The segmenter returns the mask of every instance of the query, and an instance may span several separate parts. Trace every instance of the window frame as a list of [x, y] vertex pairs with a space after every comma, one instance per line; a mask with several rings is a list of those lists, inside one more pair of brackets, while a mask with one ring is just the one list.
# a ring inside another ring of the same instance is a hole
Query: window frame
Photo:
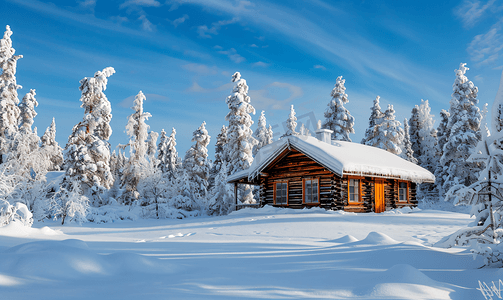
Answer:
[[[289, 192], [289, 184], [288, 180], [278, 180], [273, 182], [273, 191], [274, 205], [281, 206], [288, 206], [289, 202], [288, 200]], [[286, 183], [286, 203], [277, 204], [277, 184], [280, 183]]]
[[[310, 177], [306, 178], [303, 178], [302, 181], [302, 200], [303, 204], [308, 205], [319, 205], [320, 203], [320, 178], [316, 177]], [[306, 186], [306, 181], [316, 181], [317, 183], [317, 202], [306, 202], [306, 191], [305, 184]]]
[[[362, 191], [362, 182], [364, 178], [363, 177], [355, 176], [348, 176], [347, 179], [347, 195], [348, 205], [359, 205], [363, 204]], [[359, 184], [358, 191], [358, 201], [351, 201], [350, 184], [350, 180], [354, 179], [352, 180], [358, 180]]]
[[[410, 182], [406, 181], [398, 181], [398, 202], [401, 203], [408, 203], [410, 199], [409, 194], [410, 186]], [[400, 183], [404, 183], [406, 184], [405, 193], [405, 200], [401, 200], [400, 197]]]

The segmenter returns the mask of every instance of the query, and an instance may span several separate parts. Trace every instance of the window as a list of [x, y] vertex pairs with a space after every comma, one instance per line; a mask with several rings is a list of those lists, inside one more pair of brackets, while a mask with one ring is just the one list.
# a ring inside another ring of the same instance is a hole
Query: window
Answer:
[[406, 182], [399, 182], [399, 201], [402, 202], [407, 202], [408, 200], [408, 183]]
[[354, 203], [361, 202], [360, 183], [360, 179], [351, 179], [350, 177], [349, 182], [349, 188], [348, 186], [349, 192], [349, 201], [350, 203]]
[[274, 186], [274, 197], [275, 205], [287, 205], [288, 193], [288, 182], [286, 181], [282, 181], [280, 182], [276, 182]]
[[308, 204], [315, 203], [319, 203], [319, 179], [304, 179], [303, 182], [303, 199], [304, 203]]

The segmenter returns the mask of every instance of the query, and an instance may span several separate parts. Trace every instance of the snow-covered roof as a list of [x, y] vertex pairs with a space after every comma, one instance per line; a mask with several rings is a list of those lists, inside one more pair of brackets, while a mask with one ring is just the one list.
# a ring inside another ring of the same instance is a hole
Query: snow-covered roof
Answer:
[[272, 161], [286, 149], [295, 149], [299, 151], [334, 173], [340, 176], [349, 175], [366, 175], [374, 177], [394, 178], [411, 181], [418, 183], [427, 182], [434, 182], [435, 178], [433, 174], [427, 170], [415, 164], [405, 160], [394, 154], [378, 148], [351, 142], [336, 141], [332, 141], [331, 144], [321, 141], [311, 136], [295, 135], [297, 136], [287, 136], [260, 149], [255, 158], [250, 168], [236, 173], [228, 177], [227, 181], [231, 182], [246, 178], [251, 181], [257, 177]]

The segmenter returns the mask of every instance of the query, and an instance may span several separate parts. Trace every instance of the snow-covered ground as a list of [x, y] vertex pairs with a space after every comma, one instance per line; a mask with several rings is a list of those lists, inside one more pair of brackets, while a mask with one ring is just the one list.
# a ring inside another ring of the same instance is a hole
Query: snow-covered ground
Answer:
[[478, 289], [479, 281], [489, 283], [503, 278], [503, 271], [488, 268], [478, 269], [483, 263], [480, 259], [474, 260], [466, 248], [445, 249], [432, 247], [433, 243], [471, 222], [468, 214], [430, 210], [408, 210], [363, 214], [324, 211], [320, 209], [295, 210], [266, 207], [262, 209], [246, 209], [221, 217], [201, 217], [178, 220], [148, 220], [124, 221], [107, 224], [60, 225], [56, 222], [35, 223], [33, 228], [25, 228], [16, 223], [0, 228], [0, 299], [298, 299], [485, 299]]

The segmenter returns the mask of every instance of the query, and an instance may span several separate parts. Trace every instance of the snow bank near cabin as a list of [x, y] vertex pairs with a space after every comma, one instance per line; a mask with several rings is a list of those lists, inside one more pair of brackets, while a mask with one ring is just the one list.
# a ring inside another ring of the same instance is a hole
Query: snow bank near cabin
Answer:
[[60, 279], [76, 279], [89, 276], [108, 276], [123, 275], [133, 273], [152, 273], [157, 274], [172, 273], [174, 269], [171, 264], [161, 260], [133, 253], [116, 253], [105, 255], [96, 253], [89, 248], [85, 241], [73, 239], [59, 241], [39, 241], [22, 244], [8, 249], [0, 253], [2, 260], [0, 260], [0, 273], [9, 274], [20, 277], [43, 278], [47, 280]]

